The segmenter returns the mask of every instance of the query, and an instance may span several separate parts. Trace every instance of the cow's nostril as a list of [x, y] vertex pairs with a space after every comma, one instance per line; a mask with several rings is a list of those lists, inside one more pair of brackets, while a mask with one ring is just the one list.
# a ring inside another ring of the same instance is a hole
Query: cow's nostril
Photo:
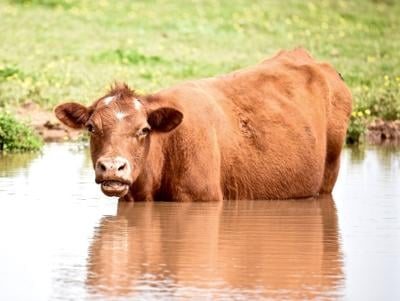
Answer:
[[126, 165], [126, 163], [123, 163], [118, 169], [118, 171], [120, 171], [124, 169], [125, 169]]
[[107, 168], [106, 167], [103, 163], [100, 163], [99, 165], [102, 171], [106, 171]]

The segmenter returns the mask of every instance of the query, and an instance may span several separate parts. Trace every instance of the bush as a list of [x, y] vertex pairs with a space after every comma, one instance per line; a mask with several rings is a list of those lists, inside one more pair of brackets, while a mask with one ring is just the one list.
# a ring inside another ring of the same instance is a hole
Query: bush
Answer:
[[349, 125], [347, 130], [346, 143], [349, 144], [356, 144], [362, 142], [363, 142], [364, 135], [366, 131], [367, 122], [368, 122], [366, 117], [371, 113], [367, 109], [365, 114], [361, 111], [353, 111], [350, 118]]
[[37, 136], [31, 128], [25, 124], [18, 121], [11, 115], [4, 112], [0, 112], [0, 151], [33, 151], [38, 150], [43, 146], [43, 142], [39, 136]]
[[369, 123], [373, 120], [378, 119], [386, 121], [400, 120], [400, 76], [390, 76], [386, 75], [381, 79], [376, 79], [373, 88], [365, 84], [354, 89], [354, 104], [355, 104], [352, 115], [350, 119], [346, 140], [347, 144], [352, 144], [362, 142]]

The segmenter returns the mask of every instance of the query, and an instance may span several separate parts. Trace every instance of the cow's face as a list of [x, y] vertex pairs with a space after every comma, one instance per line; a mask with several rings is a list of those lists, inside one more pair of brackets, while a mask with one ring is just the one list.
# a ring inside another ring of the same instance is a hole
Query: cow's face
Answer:
[[77, 103], [67, 103], [59, 105], [55, 110], [57, 118], [71, 128], [86, 128], [90, 135], [90, 145], [91, 155], [96, 177], [96, 183], [101, 184], [101, 189], [106, 195], [122, 197], [128, 192], [131, 185], [142, 171], [145, 164], [150, 145], [151, 136], [157, 132], [168, 132], [176, 128], [181, 122], [183, 117], [182, 113], [175, 109], [167, 107], [162, 107], [151, 109], [135, 96], [129, 89], [124, 93], [112, 93], [96, 101], [90, 108]]

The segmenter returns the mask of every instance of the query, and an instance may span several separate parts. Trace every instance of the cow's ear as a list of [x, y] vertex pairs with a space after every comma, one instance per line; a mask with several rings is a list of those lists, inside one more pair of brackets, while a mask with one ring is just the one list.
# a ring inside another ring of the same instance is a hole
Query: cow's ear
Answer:
[[179, 111], [175, 109], [167, 107], [161, 107], [149, 113], [148, 118], [148, 122], [152, 129], [153, 130], [161, 132], [168, 132], [174, 129], [182, 122], [183, 118], [183, 114]]
[[80, 129], [84, 127], [89, 118], [89, 112], [88, 108], [80, 104], [76, 103], [65, 103], [57, 106], [54, 110], [56, 117], [63, 123], [69, 127], [76, 129]]

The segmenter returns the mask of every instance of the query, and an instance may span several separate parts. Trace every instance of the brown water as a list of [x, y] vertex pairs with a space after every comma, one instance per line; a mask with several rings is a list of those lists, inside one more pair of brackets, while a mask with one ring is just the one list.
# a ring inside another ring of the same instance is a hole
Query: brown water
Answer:
[[343, 154], [342, 169], [333, 196], [316, 199], [289, 201], [252, 201], [184, 204], [176, 203], [120, 203], [103, 195], [95, 184], [90, 162], [86, 150], [75, 144], [54, 144], [46, 146], [42, 154], [0, 155], [0, 300], [265, 300], [400, 300], [400, 150], [393, 148], [346, 149]]

